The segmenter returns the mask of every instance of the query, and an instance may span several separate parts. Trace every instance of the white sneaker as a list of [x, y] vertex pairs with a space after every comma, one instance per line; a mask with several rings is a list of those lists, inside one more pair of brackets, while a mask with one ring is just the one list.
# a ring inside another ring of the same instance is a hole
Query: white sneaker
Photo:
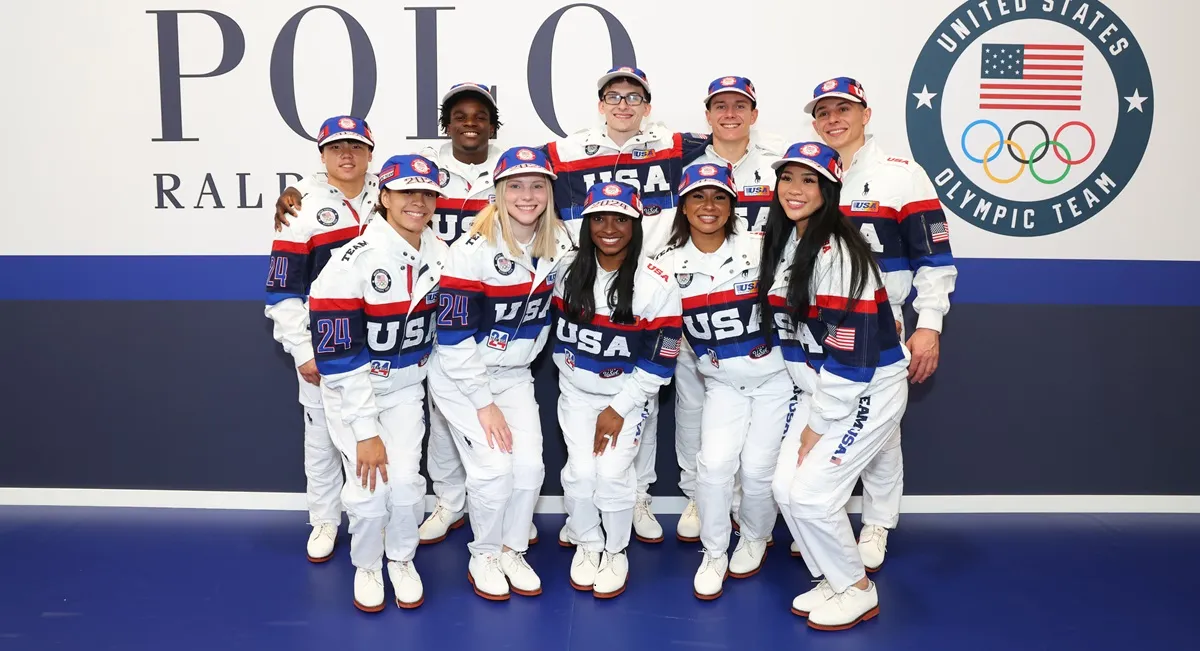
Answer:
[[453, 512], [445, 508], [439, 501], [431, 514], [420, 526], [418, 530], [421, 545], [435, 544], [445, 539], [449, 531], [464, 526], [464, 512]]
[[360, 610], [372, 613], [379, 612], [384, 609], [384, 595], [383, 572], [382, 568], [375, 570], [369, 570], [357, 567], [354, 582], [354, 606]]
[[790, 555], [793, 557], [802, 558], [802, 553], [799, 544], [794, 541], [790, 545]]
[[535, 524], [531, 521], [529, 532], [528, 545], [535, 545], [538, 541], [538, 532]]
[[874, 573], [879, 570], [884, 561], [886, 553], [886, 546], [889, 530], [881, 526], [875, 525], [866, 525], [861, 529], [858, 545], [859, 552], [866, 571]]
[[765, 559], [767, 544], [767, 540], [751, 540], [743, 536], [739, 536], [739, 541], [729, 562], [729, 572], [731, 577], [740, 579], [749, 577], [759, 572]]
[[677, 538], [684, 542], [698, 542], [699, 540], [701, 523], [699, 517], [698, 510], [694, 499], [690, 499], [679, 519], [677, 526]]
[[628, 560], [625, 552], [613, 553], [606, 551], [602, 554], [600, 566], [596, 576], [593, 593], [596, 598], [609, 599], [615, 597], [624, 592], [627, 584], [628, 574]]
[[594, 586], [601, 559], [601, 553], [587, 551], [582, 546], [578, 546], [575, 551], [570, 572], [570, 581], [573, 588], [582, 591], [592, 591]]
[[861, 590], [852, 586], [842, 593], [836, 594], [824, 603], [810, 611], [808, 617], [808, 625], [814, 629], [832, 631], [849, 629], [861, 622], [874, 618], [878, 613], [878, 594], [874, 582], [869, 582], [867, 590]]
[[338, 523], [321, 523], [313, 526], [307, 544], [307, 557], [310, 562], [321, 563], [328, 561], [332, 557], [337, 535]]
[[500, 566], [509, 583], [512, 592], [522, 596], [535, 596], [541, 594], [542, 588], [540, 579], [525, 559], [525, 553], [511, 550], [502, 553], [500, 559]]
[[403, 609], [413, 609], [423, 604], [423, 583], [412, 561], [404, 562], [390, 561], [387, 566], [388, 574], [393, 586], [397, 606]]
[[576, 546], [575, 543], [570, 540], [569, 535], [568, 527], [565, 523], [560, 530], [558, 536], [558, 542], [561, 547], [572, 548]]
[[639, 497], [635, 504], [634, 511], [633, 527], [635, 536], [638, 540], [644, 543], [661, 543], [663, 539], [663, 529], [650, 509], [651, 500], [650, 496]]
[[488, 600], [495, 601], [504, 601], [510, 598], [509, 584], [501, 567], [499, 557], [489, 554], [472, 556], [468, 568], [468, 578], [472, 585], [476, 594]]
[[705, 550], [703, 554], [703, 560], [694, 577], [694, 595], [701, 600], [712, 600], [720, 597], [723, 591], [723, 581], [728, 575], [728, 559], [726, 555], [712, 556]]
[[813, 581], [818, 584], [812, 589], [794, 598], [792, 603], [791, 612], [797, 616], [806, 617], [814, 610], [836, 595], [826, 580], [823, 578], [818, 581]]

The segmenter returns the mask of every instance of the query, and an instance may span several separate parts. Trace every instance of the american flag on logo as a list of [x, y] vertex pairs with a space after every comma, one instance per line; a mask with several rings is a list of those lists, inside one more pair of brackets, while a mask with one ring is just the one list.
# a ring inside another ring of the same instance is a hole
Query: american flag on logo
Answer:
[[1079, 111], [1081, 107], [1084, 57], [1084, 46], [1064, 44], [990, 44], [984, 43], [981, 54], [981, 76], [979, 100], [981, 109]]
[[933, 243], [946, 242], [949, 240], [948, 225], [944, 222], [937, 222], [930, 225], [932, 240]]
[[853, 351], [855, 342], [855, 330], [851, 327], [841, 327], [829, 325], [826, 337], [824, 341], [825, 346], [836, 349], [846, 351]]
[[678, 356], [680, 347], [680, 338], [670, 337], [663, 335], [662, 338], [659, 353], [660, 357], [667, 358], [675, 358]]

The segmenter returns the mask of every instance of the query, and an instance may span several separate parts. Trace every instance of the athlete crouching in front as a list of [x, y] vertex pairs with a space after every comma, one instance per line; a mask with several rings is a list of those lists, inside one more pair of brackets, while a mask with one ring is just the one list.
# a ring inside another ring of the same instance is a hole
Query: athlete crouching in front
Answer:
[[[695, 495], [700, 518], [704, 558], [694, 578], [694, 595], [707, 601], [721, 596], [725, 577], [747, 578], [761, 570], [777, 511], [770, 489], [781, 440], [786, 431], [789, 405], [795, 401], [794, 388], [779, 350], [768, 345], [769, 331], [762, 331], [755, 300], [762, 234], [741, 230], [733, 211], [737, 197], [731, 167], [708, 163], [690, 166], [684, 172], [670, 247], [661, 257], [661, 268], [674, 273], [681, 290], [685, 337], [695, 353], [705, 387]], [[730, 516], [735, 474], [739, 475], [743, 492], [739, 513], [740, 539], [731, 559], [727, 555], [732, 526]]]
[[761, 273], [757, 291], [763, 330], [777, 332], [790, 375], [804, 393], [795, 416], [797, 420], [782, 444], [772, 488], [785, 520], [813, 577], [824, 577], [815, 588], [794, 598], [792, 612], [808, 618], [809, 627], [826, 630], [847, 629], [878, 614], [878, 594], [873, 582], [869, 580], [844, 507], [861, 474], [898, 434], [908, 397], [907, 372], [910, 357], [897, 332], [886, 289], [868, 243], [839, 209], [843, 166], [838, 153], [826, 145], [808, 142], [793, 145], [776, 165], [778, 178], [763, 242]]
[[437, 350], [429, 369], [429, 389], [438, 408], [445, 415], [466, 472], [467, 501], [474, 540], [467, 545], [471, 555], [467, 574], [477, 594], [489, 600], [508, 600], [510, 591], [530, 597], [541, 593], [541, 580], [525, 559], [534, 510], [544, 478], [540, 416], [530, 366], [544, 346], [550, 331], [550, 310], [552, 287], [572, 244], [566, 229], [554, 214], [551, 183], [556, 175], [544, 154], [535, 148], [517, 147], [504, 152], [493, 173], [497, 200], [478, 214], [468, 234], [451, 247], [443, 276], [437, 324]]
[[388, 556], [387, 570], [399, 608], [415, 608], [423, 604], [423, 585], [413, 562], [418, 542], [418, 527], [424, 512], [425, 480], [420, 474], [424, 419], [424, 382], [435, 335], [432, 319], [437, 306], [438, 288], [447, 248], [428, 228], [439, 192], [437, 167], [424, 157], [410, 155], [390, 157], [379, 173], [381, 193], [378, 211], [384, 218], [370, 220], [361, 237], [339, 249], [313, 285], [310, 300], [310, 329], [332, 441], [342, 456], [346, 478], [341, 497], [350, 518], [351, 559], [356, 568], [353, 604], [362, 611], [377, 612], [384, 608], [383, 557]]
[[659, 389], [671, 380], [680, 345], [681, 307], [677, 284], [642, 255], [642, 205], [635, 188], [627, 183], [598, 183], [590, 189], [581, 213], [579, 248], [554, 287], [555, 346], [553, 356], [559, 371], [559, 419], [569, 454], [561, 474], [569, 538], [577, 543], [569, 578], [573, 588], [609, 599], [625, 591], [628, 572], [626, 549], [630, 541], [639, 482], [634, 464], [651, 402], [657, 400]]
[[318, 134], [317, 145], [325, 171], [311, 175], [301, 182], [312, 195], [305, 208], [297, 213], [295, 222], [277, 228], [280, 232], [272, 244], [269, 273], [266, 282], [266, 316], [274, 322], [273, 335], [295, 362], [299, 384], [299, 400], [304, 412], [304, 454], [309, 522], [312, 527], [307, 543], [307, 559], [317, 564], [332, 558], [342, 509], [337, 496], [343, 479], [337, 453], [331, 441], [322, 404], [320, 377], [310, 340], [308, 295], [311, 285], [329, 260], [331, 251], [360, 235], [363, 222], [371, 215], [378, 198], [377, 177], [366, 170], [373, 156], [374, 141], [366, 121], [352, 116], [335, 116], [324, 121]]

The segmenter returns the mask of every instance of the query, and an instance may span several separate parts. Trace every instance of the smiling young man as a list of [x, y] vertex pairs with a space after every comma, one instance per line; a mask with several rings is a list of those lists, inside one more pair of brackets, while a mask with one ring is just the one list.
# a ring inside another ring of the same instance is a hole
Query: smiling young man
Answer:
[[[937, 368], [940, 352], [940, 334], [957, 278], [945, 214], [927, 172], [913, 160], [888, 155], [866, 130], [872, 116], [862, 84], [850, 77], [839, 77], [819, 84], [804, 111], [813, 116], [813, 129], [826, 144], [838, 151], [845, 168], [841, 198], [843, 212], [856, 225], [872, 249], [881, 268], [898, 332], [904, 337], [903, 306], [914, 287], [918, 290], [912, 306], [918, 315], [916, 328], [906, 343], [912, 355], [908, 376], [911, 383], [925, 382]], [[869, 464], [863, 474], [862, 530], [858, 545], [866, 570], [877, 571], [884, 561], [888, 531], [897, 525], [903, 485], [903, 461], [899, 435]]]
[[[735, 214], [742, 222], [738, 230], [761, 231], [765, 223], [773, 195], [774, 171], [770, 165], [779, 158], [779, 152], [753, 135], [752, 129], [758, 118], [756, 89], [750, 79], [742, 76], [725, 76], [713, 80], [709, 85], [704, 99], [706, 120], [712, 131], [711, 142], [696, 163], [712, 163], [722, 167], [732, 166], [734, 183], [738, 193]], [[699, 452], [701, 411], [704, 395], [703, 379], [697, 368], [694, 353], [685, 345], [679, 357], [675, 375], [676, 397], [676, 453], [681, 472], [680, 488], [689, 500], [677, 524], [677, 537], [686, 542], [699, 542], [701, 525], [694, 497], [697, 471], [696, 456]], [[740, 502], [740, 486], [735, 485], [733, 508], [735, 519]]]
[[[545, 150], [558, 175], [554, 188], [556, 209], [577, 244], [579, 240], [581, 218], [589, 189], [599, 182], [625, 182], [637, 189], [643, 205], [643, 251], [647, 256], [656, 253], [665, 246], [678, 202], [675, 192], [686, 164], [702, 153], [708, 136], [672, 132], [660, 123], [649, 121], [651, 113], [651, 85], [645, 72], [633, 66], [616, 66], [597, 80], [598, 108], [604, 124], [584, 129], [545, 145]], [[634, 513], [634, 532], [639, 541], [657, 543], [663, 540], [662, 529], [650, 509], [649, 487], [656, 479], [654, 464], [656, 459], [658, 403], [653, 399], [635, 464], [638, 477], [638, 498]], [[560, 544], [572, 545], [565, 525], [559, 534]]]
[[304, 454], [309, 522], [312, 528], [307, 545], [307, 558], [315, 563], [328, 561], [332, 556], [343, 507], [339, 497], [343, 482], [341, 460], [329, 433], [321, 392], [321, 378], [311, 340], [309, 312], [309, 291], [335, 249], [358, 237], [367, 216], [374, 210], [379, 195], [378, 178], [367, 170], [373, 155], [374, 140], [367, 122], [355, 116], [334, 116], [325, 121], [318, 132], [317, 145], [325, 171], [313, 174], [302, 181], [309, 195], [305, 208], [299, 211], [293, 224], [285, 225], [272, 243], [269, 272], [266, 281], [266, 316], [274, 322], [273, 336], [294, 359], [299, 381], [299, 402], [304, 411]]

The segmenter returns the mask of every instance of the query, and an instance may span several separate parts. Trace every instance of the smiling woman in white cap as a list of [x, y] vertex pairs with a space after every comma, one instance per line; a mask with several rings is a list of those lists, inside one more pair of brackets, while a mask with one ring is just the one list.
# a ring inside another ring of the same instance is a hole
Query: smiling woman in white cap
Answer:
[[507, 600], [512, 592], [527, 596], [541, 594], [541, 581], [525, 559], [534, 509], [544, 478], [541, 423], [530, 366], [549, 337], [551, 291], [571, 242], [563, 224], [554, 216], [551, 183], [556, 174], [543, 153], [534, 147], [515, 147], [503, 153], [493, 173], [496, 190], [495, 202], [480, 212], [467, 236], [452, 245], [442, 281], [437, 323], [438, 350], [429, 370], [429, 388], [437, 406], [447, 420], [466, 472], [467, 501], [474, 540], [467, 545], [472, 555], [467, 572], [477, 594], [489, 600]]
[[896, 436], [907, 405], [909, 354], [898, 335], [881, 274], [868, 243], [840, 210], [843, 167], [838, 152], [821, 143], [803, 142], [792, 145], [776, 165], [778, 180], [763, 242], [762, 265], [756, 293], [764, 332], [776, 332], [790, 375], [804, 393], [780, 450], [772, 491], [812, 577], [823, 577], [816, 587], [794, 598], [792, 612], [808, 618], [809, 627], [840, 631], [878, 614], [878, 591], [868, 578], [844, 507], [863, 471]]
[[421, 156], [406, 155], [391, 157], [380, 170], [381, 200], [378, 210], [382, 217], [370, 220], [361, 236], [340, 249], [312, 286], [309, 326], [332, 442], [342, 456], [346, 480], [341, 495], [350, 520], [351, 560], [355, 566], [354, 605], [362, 611], [377, 612], [384, 608], [383, 557], [399, 608], [415, 608], [423, 603], [423, 583], [412, 562], [418, 543], [417, 528], [424, 511], [425, 481], [419, 472], [423, 436], [424, 381], [433, 345], [438, 288], [447, 248], [428, 227], [439, 192], [437, 166]]
[[[779, 351], [768, 344], [769, 333], [760, 329], [754, 297], [763, 234], [743, 230], [734, 212], [737, 197], [731, 167], [705, 163], [686, 168], [679, 191], [681, 205], [674, 222], [670, 249], [662, 256], [660, 268], [674, 274], [682, 296], [684, 333], [695, 355], [705, 386], [695, 496], [701, 523], [700, 536], [704, 549], [703, 559], [694, 577], [694, 595], [706, 601], [721, 596], [725, 577], [746, 578], [761, 570], [777, 511], [770, 487], [794, 391]], [[731, 558], [727, 553], [732, 527], [730, 518], [735, 474], [740, 478], [743, 496], [739, 512], [740, 538]]]
[[629, 564], [625, 553], [631, 537], [638, 486], [634, 464], [651, 402], [657, 400], [659, 389], [670, 381], [679, 351], [681, 334], [680, 299], [676, 283], [643, 256], [642, 204], [634, 186], [619, 182], [599, 183], [590, 188], [582, 214], [579, 249], [554, 287], [555, 344], [553, 357], [559, 373], [558, 417], [569, 455], [561, 474], [569, 537], [577, 545], [570, 573], [571, 586], [601, 598], [612, 598], [625, 590]]

